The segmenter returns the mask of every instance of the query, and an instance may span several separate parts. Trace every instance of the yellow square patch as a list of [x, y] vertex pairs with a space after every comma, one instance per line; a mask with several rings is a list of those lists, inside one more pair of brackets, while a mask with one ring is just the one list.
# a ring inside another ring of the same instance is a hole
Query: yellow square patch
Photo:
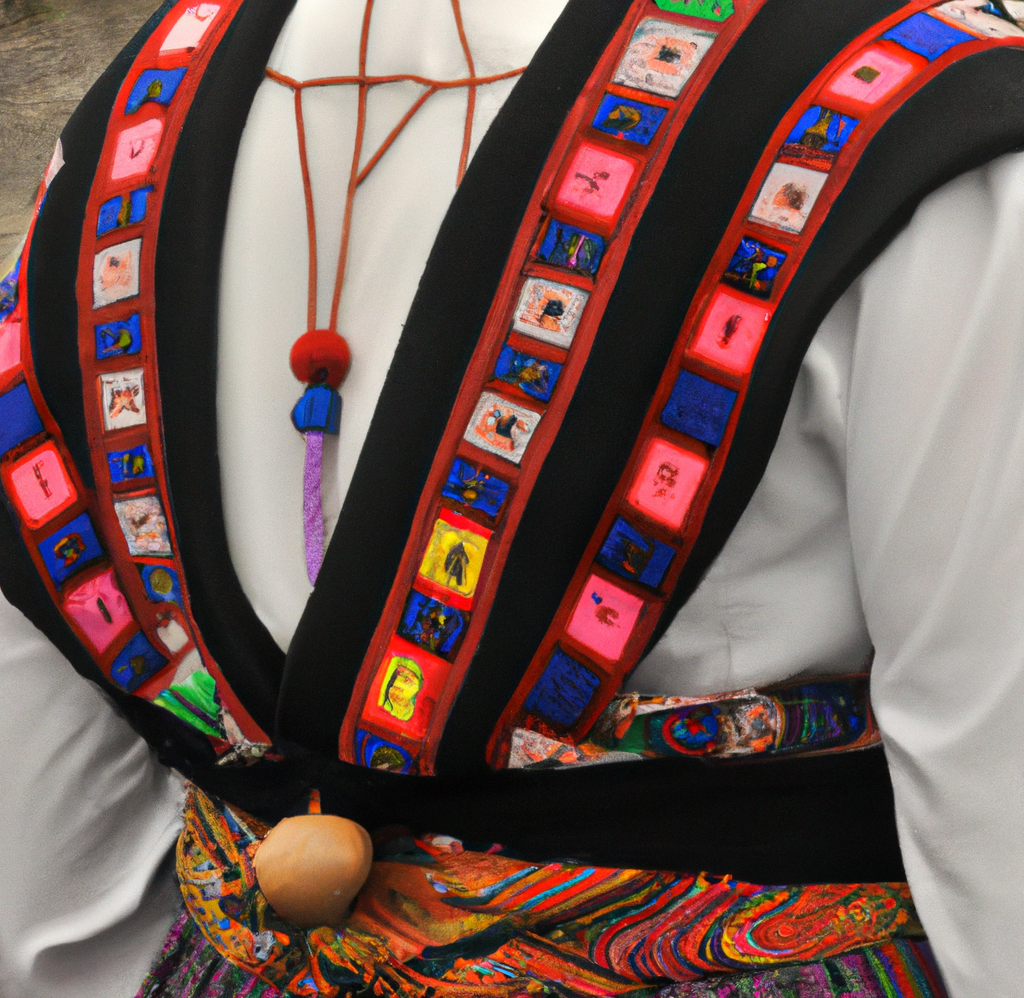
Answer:
[[478, 582], [491, 531], [466, 518], [445, 509], [441, 511], [428, 542], [419, 571], [422, 577], [468, 599], [473, 596]]

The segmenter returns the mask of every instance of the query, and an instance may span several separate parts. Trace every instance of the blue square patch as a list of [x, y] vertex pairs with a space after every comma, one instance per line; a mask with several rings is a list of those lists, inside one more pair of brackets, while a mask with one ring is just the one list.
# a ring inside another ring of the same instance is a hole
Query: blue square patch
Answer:
[[128, 643], [115, 659], [111, 668], [111, 678], [126, 691], [131, 692], [160, 671], [167, 664], [168, 659], [152, 645], [143, 633], [139, 631]]
[[611, 94], [605, 94], [594, 118], [592, 124], [594, 128], [620, 139], [634, 142], [645, 146], [649, 144], [667, 113], [667, 109], [642, 103], [637, 101]]
[[137, 564], [148, 598], [154, 602], [166, 602], [181, 605], [181, 592], [177, 573], [174, 569], [161, 565]]
[[83, 513], [44, 540], [38, 547], [47, 569], [55, 585], [59, 585], [76, 572], [104, 554], [103, 550], [93, 528], [88, 514]]
[[452, 468], [442, 489], [442, 495], [460, 504], [477, 510], [493, 518], [498, 515], [508, 495], [509, 485], [481, 467], [475, 466], [460, 458], [455, 458]]
[[396, 631], [400, 636], [434, 654], [449, 658], [458, 652], [469, 618], [468, 613], [412, 589], [406, 603]]
[[141, 328], [139, 315], [135, 313], [126, 320], [106, 323], [94, 326], [97, 359], [106, 359], [112, 357], [135, 354], [141, 352]]
[[570, 657], [561, 648], [556, 647], [543, 673], [528, 695], [525, 705], [527, 710], [560, 727], [569, 728], [576, 722], [585, 710], [601, 681], [595, 674]]
[[149, 69], [141, 73], [131, 91], [126, 103], [125, 114], [130, 115], [136, 113], [146, 102], [154, 102], [164, 106], [168, 106], [186, 73], [185, 67], [167, 70]]
[[110, 199], [102, 204], [99, 210], [97, 224], [97, 236], [101, 236], [116, 229], [139, 223], [145, 219], [149, 194], [153, 192], [153, 187], [149, 186]]
[[520, 389], [527, 394], [542, 401], [549, 401], [562, 368], [561, 364], [536, 358], [516, 350], [506, 344], [502, 348], [497, 361], [494, 374], [497, 378]]
[[882, 37], [895, 42], [907, 49], [933, 61], [953, 47], [964, 42], [977, 40], [974, 36], [958, 29], [924, 12], [920, 12], [913, 15], [886, 32]]
[[12, 270], [0, 280], [0, 321], [4, 320], [16, 307], [18, 299], [18, 283], [20, 271], [20, 258]]
[[411, 770], [413, 761], [410, 753], [403, 748], [366, 731], [360, 730], [357, 733], [357, 755], [359, 763], [368, 768], [400, 773], [407, 773]]
[[154, 471], [151, 456], [145, 444], [128, 450], [108, 453], [108, 464], [110, 472], [111, 481], [115, 483], [140, 480], [153, 477]]
[[675, 554], [675, 549], [638, 530], [620, 516], [613, 525], [596, 559], [600, 564], [624, 577], [654, 588], [659, 586]]
[[737, 287], [750, 294], [763, 298], [769, 298], [779, 270], [786, 259], [787, 254], [751, 237], [742, 237], [723, 276], [723, 281]]
[[43, 431], [43, 426], [26, 384], [23, 382], [6, 393], [0, 396], [0, 454], [5, 453], [25, 440]]
[[738, 393], [683, 369], [678, 377], [670, 397], [661, 415], [662, 421], [669, 427], [715, 447], [720, 443]]
[[591, 277], [596, 274], [605, 248], [604, 240], [599, 236], [577, 227], [552, 218], [548, 222], [543, 239], [537, 253], [538, 260]]

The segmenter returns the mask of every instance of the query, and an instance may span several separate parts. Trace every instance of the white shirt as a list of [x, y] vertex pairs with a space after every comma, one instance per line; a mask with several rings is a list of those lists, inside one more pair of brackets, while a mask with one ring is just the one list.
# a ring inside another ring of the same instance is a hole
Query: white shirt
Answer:
[[[811, 344], [765, 477], [715, 565], [630, 683], [649, 692], [700, 694], [774, 682], [799, 673], [855, 671], [874, 644], [872, 694], [893, 776], [901, 841], [912, 890], [954, 998], [1023, 994], [1024, 760], [1018, 732], [1024, 729], [1024, 294], [1018, 274], [1024, 241], [1024, 155], [1010, 155], [955, 181], [928, 198], [908, 227], [835, 306]], [[145, 881], [173, 834], [178, 790], [101, 701], [35, 630], [6, 605], [0, 607], [0, 695], [22, 697], [24, 719], [46, 718], [30, 743], [24, 729], [0, 732], [3, 756], [19, 760], [0, 774], [0, 829], [25, 829], [34, 851], [0, 850], [0, 959], [7, 978], [20, 977], [32, 998], [55, 993], [45, 969], [78, 939], [81, 952], [104, 953], [108, 990], [61, 982], [61, 995], [130, 995], [114, 978], [138, 981], [161, 933]], [[287, 353], [306, 325], [306, 230], [291, 91], [268, 79], [258, 93], [244, 134], [232, 189], [222, 267], [218, 428], [226, 519], [232, 557], [246, 594], [279, 644], [286, 648], [307, 597], [301, 519], [303, 444], [287, 417], [301, 389], [288, 368]], [[325, 507], [330, 529], [337, 516], [430, 246], [455, 187], [467, 92], [455, 89], [434, 94], [359, 190], [339, 325], [353, 349], [339, 446], [325, 467]], [[320, 325], [329, 313], [354, 123], [355, 87], [306, 90], [304, 107], [318, 225]], [[448, 0], [376, 0], [367, 71], [455, 78], [467, 75]], [[270, 59], [272, 68], [296, 79], [355, 74], [363, 5], [352, 0], [299, 0]], [[478, 76], [499, 73], [527, 63], [565, 0], [462, 0]], [[423, 88], [402, 83], [371, 89], [364, 162]], [[76, 834], [52, 847], [51, 818], [31, 805], [42, 796], [65, 801]], [[474, 148], [513, 84], [481, 87], [474, 126]], [[142, 926], [134, 948], [111, 947], [100, 933], [127, 916]], [[133, 847], [115, 860], [95, 858], [119, 835]], [[74, 724], [90, 726], [88, 739], [66, 733]]]

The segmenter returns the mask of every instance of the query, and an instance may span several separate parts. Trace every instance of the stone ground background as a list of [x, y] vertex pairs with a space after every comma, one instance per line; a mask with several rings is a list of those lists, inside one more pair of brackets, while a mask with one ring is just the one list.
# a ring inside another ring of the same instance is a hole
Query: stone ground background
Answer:
[[92, 83], [159, 4], [161, 0], [0, 0], [0, 265], [12, 262], [30, 217], [35, 191], [63, 125]]

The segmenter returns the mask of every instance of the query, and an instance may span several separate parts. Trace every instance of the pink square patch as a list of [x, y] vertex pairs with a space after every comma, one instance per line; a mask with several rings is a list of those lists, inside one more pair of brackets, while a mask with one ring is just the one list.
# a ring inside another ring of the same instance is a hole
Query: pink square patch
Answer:
[[656, 437], [648, 443], [639, 470], [627, 494], [627, 502], [656, 521], [676, 530], [682, 527], [694, 496], [709, 466], [708, 460], [695, 453], [680, 448]]
[[73, 504], [77, 498], [77, 493], [55, 446], [47, 442], [12, 464], [5, 474], [6, 484], [11, 497], [31, 529], [36, 529]]
[[704, 360], [721, 369], [737, 375], [747, 374], [751, 369], [771, 316], [764, 303], [751, 300], [719, 287], [687, 351], [687, 355]]
[[199, 3], [186, 9], [171, 29], [161, 46], [160, 53], [164, 55], [171, 52], [190, 51], [197, 47], [213, 23], [221, 5], [209, 3]]
[[894, 54], [878, 44], [869, 46], [854, 56], [831, 78], [822, 91], [822, 96], [834, 95], [854, 101], [866, 108], [876, 106], [892, 94], [917, 71], [915, 64]]
[[565, 632], [587, 648], [608, 661], [618, 661], [644, 606], [644, 601], [596, 575], [591, 575], [572, 614]]
[[79, 586], [67, 595], [64, 605], [65, 611], [80, 628], [98, 653], [103, 653], [132, 620], [131, 612], [124, 596], [118, 587], [111, 569]]
[[20, 320], [15, 318], [10, 318], [0, 324], [0, 379], [20, 366], [20, 348], [21, 326]]
[[562, 207], [585, 213], [607, 224], [614, 224], [639, 166], [635, 160], [584, 141], [578, 148], [555, 198], [555, 203]]
[[118, 180], [147, 173], [157, 154], [164, 122], [158, 118], [152, 118], [121, 132], [117, 140], [111, 172], [111, 179]]

